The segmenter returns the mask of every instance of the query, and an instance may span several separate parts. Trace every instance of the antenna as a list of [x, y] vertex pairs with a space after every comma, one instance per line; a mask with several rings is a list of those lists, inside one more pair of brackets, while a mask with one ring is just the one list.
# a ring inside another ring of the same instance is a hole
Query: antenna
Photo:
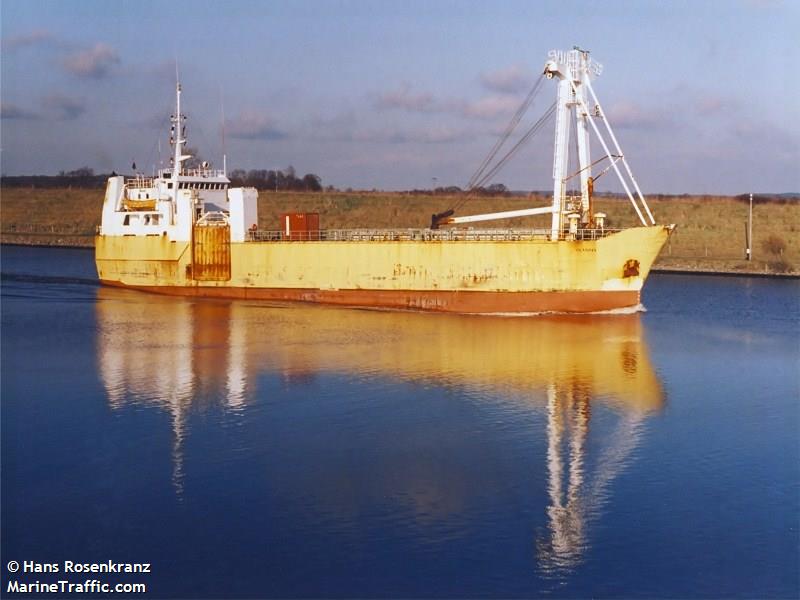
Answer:
[[220, 96], [221, 118], [221, 141], [222, 145], [223, 165], [223, 175], [227, 176], [226, 158], [225, 135], [225, 118], [223, 98], [222, 88], [221, 83], [219, 87]]
[[185, 136], [185, 126], [182, 125], [186, 117], [182, 115], [181, 108], [181, 87], [179, 77], [178, 62], [176, 57], [175, 68], [176, 66], [176, 101], [175, 114], [171, 117], [172, 125], [172, 136], [174, 140], [174, 151], [172, 173], [172, 179], [176, 182], [181, 172], [182, 167], [182, 163], [188, 156], [183, 156], [183, 148], [186, 141]]

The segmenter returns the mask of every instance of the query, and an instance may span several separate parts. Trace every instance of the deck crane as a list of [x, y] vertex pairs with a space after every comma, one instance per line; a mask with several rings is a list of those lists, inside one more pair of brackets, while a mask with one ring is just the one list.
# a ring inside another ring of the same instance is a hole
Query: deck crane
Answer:
[[[441, 225], [470, 223], [545, 214], [552, 214], [550, 234], [552, 240], [559, 240], [565, 227], [565, 218], [579, 222], [581, 228], [594, 228], [594, 216], [592, 212], [592, 200], [593, 186], [592, 167], [603, 160], [609, 160], [637, 214], [642, 226], [656, 223], [619, 145], [591, 84], [591, 80], [602, 73], [602, 65], [590, 58], [589, 52], [576, 47], [569, 51], [550, 50], [542, 75], [545, 79], [558, 79], [557, 100], [545, 116], [553, 111], [556, 119], [553, 167], [553, 192], [551, 205], [524, 209], [455, 217], [453, 209], [432, 216], [432, 228], [436, 229]], [[541, 127], [543, 116], [499, 162], [482, 177], [473, 176], [471, 188], [476, 187], [493, 176], [511, 155]], [[570, 129], [575, 121], [578, 171], [568, 176]], [[571, 205], [567, 202], [566, 187], [567, 181], [577, 175], [580, 180], [580, 205]], [[594, 131], [606, 155], [597, 161], [591, 163], [589, 129]], [[479, 172], [484, 171], [521, 116], [518, 111], [501, 139], [481, 166]], [[613, 155], [608, 145], [595, 119], [601, 119], [617, 153]], [[620, 170], [619, 161], [625, 168], [627, 179]], [[590, 110], [588, 104], [590, 99], [595, 103], [594, 109]], [[526, 98], [525, 110], [531, 101]], [[640, 204], [644, 209], [647, 219], [640, 208]], [[607, 167], [600, 175], [608, 171]], [[637, 197], [631, 191], [632, 186]]]

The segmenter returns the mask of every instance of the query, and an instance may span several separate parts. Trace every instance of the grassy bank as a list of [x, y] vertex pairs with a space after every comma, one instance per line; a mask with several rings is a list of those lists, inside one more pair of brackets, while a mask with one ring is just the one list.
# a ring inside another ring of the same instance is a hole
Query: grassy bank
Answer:
[[[749, 205], [729, 197], [667, 197], [649, 200], [658, 223], [675, 223], [678, 227], [656, 264], [659, 269], [715, 272], [800, 273], [800, 202], [755, 204], [753, 224], [753, 261], [745, 262], [745, 226]], [[261, 192], [259, 202], [259, 225], [261, 229], [277, 229], [280, 214], [287, 212], [319, 212], [322, 228], [344, 228], [425, 227], [430, 223], [430, 214], [447, 209], [461, 199], [456, 197], [391, 193], [330, 193]], [[3, 188], [0, 203], [1, 242], [8, 243], [77, 246], [91, 246], [95, 229], [99, 223], [103, 193], [97, 190], [60, 189]], [[470, 214], [522, 208], [547, 203], [547, 198], [468, 198], [458, 214]], [[596, 209], [607, 212], [611, 228], [635, 225], [636, 216], [627, 200], [597, 199]], [[505, 222], [510, 226], [546, 226], [546, 217], [531, 217]]]

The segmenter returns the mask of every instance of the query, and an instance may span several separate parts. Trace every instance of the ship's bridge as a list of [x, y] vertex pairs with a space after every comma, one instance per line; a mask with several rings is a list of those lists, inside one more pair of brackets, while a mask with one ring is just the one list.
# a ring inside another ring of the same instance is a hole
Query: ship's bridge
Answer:
[[[178, 175], [178, 179], [182, 181], [205, 181], [212, 180], [221, 182], [230, 183], [224, 170], [205, 167], [201, 167], [189, 169], [181, 169]], [[163, 169], [158, 171], [158, 178], [171, 179], [173, 175], [173, 168]]]
[[[183, 169], [177, 177], [178, 183], [178, 189], [214, 190], [222, 190], [228, 188], [230, 181], [223, 170], [203, 168], [196, 169]], [[138, 195], [157, 188], [173, 190], [172, 169], [163, 169], [158, 171], [158, 177], [149, 177], [139, 174], [125, 180], [125, 187], [128, 192]]]
[[[223, 170], [204, 168], [198, 168], [194, 169], [182, 169], [179, 173], [177, 178], [178, 184], [178, 189], [213, 190], [223, 190], [228, 188], [230, 181]], [[172, 177], [173, 173], [171, 169], [163, 169], [159, 171], [159, 179], [165, 181], [167, 189], [173, 189], [173, 181]]]

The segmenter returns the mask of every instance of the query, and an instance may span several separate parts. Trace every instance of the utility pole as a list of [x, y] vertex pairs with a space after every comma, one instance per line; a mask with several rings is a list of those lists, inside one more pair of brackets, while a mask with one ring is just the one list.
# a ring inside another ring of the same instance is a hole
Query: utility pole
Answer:
[[751, 192], [749, 195], [749, 209], [748, 220], [747, 239], [746, 260], [751, 262], [752, 258], [752, 217], [753, 199], [753, 195]]

